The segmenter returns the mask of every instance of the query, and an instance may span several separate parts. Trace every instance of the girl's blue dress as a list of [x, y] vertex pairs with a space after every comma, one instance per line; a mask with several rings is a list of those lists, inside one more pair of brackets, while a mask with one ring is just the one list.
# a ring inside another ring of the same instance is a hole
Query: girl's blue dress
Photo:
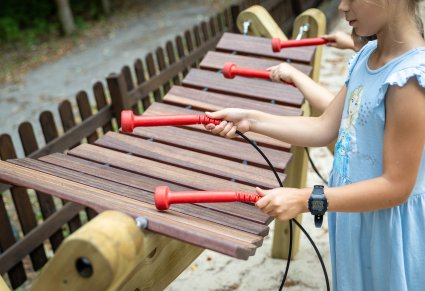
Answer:
[[[342, 213], [330, 212], [328, 217], [332, 266], [333, 291], [425, 291], [425, 149], [424, 149], [416, 184], [410, 197], [404, 204], [390, 209], [360, 213]], [[360, 52], [353, 56], [349, 64], [349, 75], [346, 83], [347, 95], [337, 142], [335, 148], [335, 157], [330, 179], [330, 188], [374, 178], [382, 175], [384, 130], [385, 124], [385, 96], [389, 86], [404, 86], [410, 78], [416, 78], [421, 87], [425, 87], [425, 48], [415, 48], [398, 57], [377, 70], [371, 70], [367, 64], [370, 56], [377, 46], [377, 41], [370, 41]], [[409, 102], [409, 96], [404, 96], [404, 102]]]

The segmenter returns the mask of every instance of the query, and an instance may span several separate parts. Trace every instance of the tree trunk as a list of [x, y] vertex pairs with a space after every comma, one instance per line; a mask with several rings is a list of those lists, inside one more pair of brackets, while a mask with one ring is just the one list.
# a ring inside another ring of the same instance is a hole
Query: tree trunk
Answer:
[[109, 0], [101, 0], [102, 8], [103, 8], [103, 12], [107, 15], [109, 15], [111, 11], [111, 7], [110, 2]]
[[64, 35], [69, 35], [75, 31], [75, 24], [71, 8], [69, 4], [69, 0], [55, 0], [57, 6], [59, 19], [64, 33], [66, 34]]

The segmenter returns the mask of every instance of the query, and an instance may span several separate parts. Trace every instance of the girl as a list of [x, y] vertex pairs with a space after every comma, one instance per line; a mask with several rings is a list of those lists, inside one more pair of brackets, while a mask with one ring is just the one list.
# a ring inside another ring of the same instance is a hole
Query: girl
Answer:
[[[334, 291], [366, 290], [389, 291], [424, 291], [425, 280], [425, 162], [425, 43], [415, 16], [418, 0], [341, 0], [339, 7], [358, 36], [365, 37], [376, 35], [377, 40], [368, 42], [350, 61], [348, 78], [345, 84], [320, 117], [293, 117], [275, 116], [252, 110], [228, 109], [206, 114], [210, 117], [226, 120], [219, 125], [206, 125], [208, 130], [226, 137], [234, 137], [236, 130], [257, 132], [295, 145], [306, 146], [324, 146], [338, 136], [333, 167], [329, 187], [324, 190], [328, 204], [330, 245]], [[256, 203], [262, 211], [279, 219], [286, 220], [308, 211], [307, 203], [313, 189], [279, 188], [268, 190], [256, 189], [264, 197]], [[282, 72], [276, 68], [273, 72], [279, 79]]]

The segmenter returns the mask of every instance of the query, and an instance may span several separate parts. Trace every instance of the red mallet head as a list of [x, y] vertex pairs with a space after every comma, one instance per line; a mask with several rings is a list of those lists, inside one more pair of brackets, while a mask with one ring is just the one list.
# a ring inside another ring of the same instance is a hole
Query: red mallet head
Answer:
[[156, 208], [159, 210], [167, 210], [169, 207], [169, 200], [168, 195], [170, 190], [168, 186], [160, 186], [156, 187], [154, 196], [155, 204]]
[[123, 132], [132, 132], [134, 128], [134, 115], [132, 111], [130, 110], [123, 110], [121, 113], [121, 128]]
[[280, 52], [281, 48], [281, 40], [278, 38], [272, 38], [272, 48], [273, 52]]
[[227, 78], [233, 79], [235, 77], [234, 70], [235, 66], [236, 68], [236, 64], [229, 62], [228, 62], [224, 64], [222, 71], [224, 77]]

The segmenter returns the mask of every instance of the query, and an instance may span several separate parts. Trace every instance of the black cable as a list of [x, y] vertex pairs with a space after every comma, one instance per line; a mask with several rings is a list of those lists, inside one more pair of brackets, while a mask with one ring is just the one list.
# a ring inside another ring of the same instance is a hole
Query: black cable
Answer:
[[[277, 172], [274, 167], [270, 161], [260, 148], [257, 146], [255, 142], [254, 142], [237, 129], [236, 132], [238, 134], [254, 147], [262, 156], [265, 160], [273, 172], [281, 188], [282, 186], [283, 188], [283, 184], [278, 175]], [[292, 220], [293, 219], [289, 220], [290, 234], [290, 239], [288, 253], [288, 257], [286, 266], [285, 270], [281, 284], [278, 291], [282, 290], [287, 277], [288, 272], [292, 254], [292, 240], [293, 236], [292, 229]]]
[[328, 181], [325, 179], [323, 177], [318, 170], [315, 165], [310, 155], [309, 149], [306, 147], [305, 146], [305, 150], [307, 154], [308, 159], [312, 167], [315, 172], [319, 177], [325, 184], [326, 185], [328, 185]]
[[[279, 290], [280, 291], [282, 290], [288, 274], [289, 268], [292, 252], [292, 221], [296, 224], [306, 236], [310, 242], [313, 247], [320, 262], [323, 270], [326, 282], [327, 290], [330, 291], [330, 286], [326, 268], [323, 261], [322, 257], [318, 249], [313, 240], [307, 232], [302, 226], [296, 219], [289, 219], [290, 233], [290, 240], [288, 252], [288, 258], [286, 267], [285, 271]], [[241, 132], [238, 130], [235, 132], [238, 134], [248, 142], [260, 153], [267, 163], [274, 174], [280, 186], [283, 187], [283, 184], [278, 175], [276, 170], [269, 160], [259, 147], [252, 140], [247, 137]]]

